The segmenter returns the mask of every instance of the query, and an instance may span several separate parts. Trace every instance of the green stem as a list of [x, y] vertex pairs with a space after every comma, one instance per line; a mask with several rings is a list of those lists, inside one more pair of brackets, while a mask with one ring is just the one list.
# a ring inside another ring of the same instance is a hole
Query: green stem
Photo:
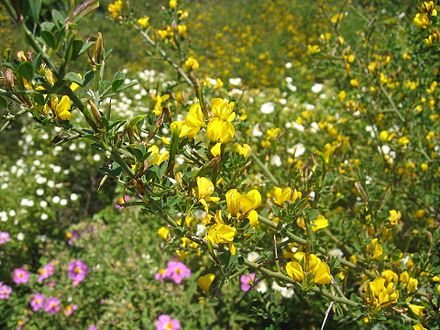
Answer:
[[278, 185], [279, 184], [277, 179], [274, 176], [263, 162], [253, 153], [252, 152], [252, 157], [255, 161], [260, 167], [270, 180], [276, 185]]
[[[255, 263], [245, 260], [244, 264], [249, 267], [257, 270], [264, 274], [269, 276], [273, 278], [281, 280], [281, 281], [293, 284], [298, 285], [298, 283], [288, 276], [280, 272], [276, 272], [268, 269]], [[328, 292], [315, 287], [310, 290], [314, 292], [321, 294], [333, 301], [348, 305], [355, 307], [359, 307], [359, 303], [355, 302], [344, 297], [335, 296]]]

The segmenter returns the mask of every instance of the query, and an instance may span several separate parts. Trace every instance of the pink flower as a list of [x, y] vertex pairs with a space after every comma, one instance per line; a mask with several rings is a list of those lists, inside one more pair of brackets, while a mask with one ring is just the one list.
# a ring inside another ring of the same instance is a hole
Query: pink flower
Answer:
[[28, 282], [29, 280], [30, 274], [26, 269], [22, 268], [18, 268], [13, 271], [12, 276], [13, 282], [17, 284], [23, 284]]
[[255, 273], [251, 273], [248, 275], [244, 275], [246, 274], [241, 275], [240, 279], [241, 283], [241, 290], [245, 292], [249, 291], [254, 284], [256, 275]]
[[51, 276], [55, 273], [55, 267], [53, 263], [51, 262], [42, 267], [43, 268], [38, 269], [38, 273], [39, 275], [37, 279], [37, 282], [40, 283]]
[[90, 325], [88, 328], [88, 330], [97, 330], [98, 328], [94, 325]]
[[156, 321], [156, 330], [180, 330], [181, 326], [179, 320], [175, 319], [172, 319], [169, 315], [163, 314], [159, 316], [159, 317]]
[[82, 282], [86, 277], [89, 271], [89, 269], [87, 265], [84, 261], [80, 260], [76, 260], [69, 263], [68, 268], [68, 275], [71, 280], [73, 280], [73, 285], [75, 286]]
[[69, 316], [73, 314], [78, 308], [79, 307], [75, 304], [71, 304], [67, 306], [64, 309], [64, 314], [65, 316]]
[[166, 277], [174, 282], [174, 283], [179, 284], [183, 281], [182, 280], [191, 276], [191, 270], [185, 265], [181, 262], [177, 261], [169, 261], [167, 265], [166, 276]]
[[31, 306], [33, 311], [35, 312], [43, 308], [44, 306], [45, 301], [45, 297], [43, 294], [37, 293], [35, 294], [34, 294], [30, 303]]
[[12, 292], [12, 291], [11, 287], [7, 285], [2, 282], [0, 282], [0, 300], [8, 300]]
[[44, 306], [44, 310], [48, 313], [50, 314], [54, 314], [58, 313], [61, 309], [61, 302], [58, 298], [54, 297], [48, 297], [45, 302]]
[[10, 238], [10, 234], [7, 232], [1, 232], [0, 230], [0, 245], [2, 245], [10, 241], [11, 240]]
[[158, 280], [162, 281], [163, 280], [166, 278], [167, 270], [162, 268], [158, 270], [160, 271], [155, 275], [155, 279]]

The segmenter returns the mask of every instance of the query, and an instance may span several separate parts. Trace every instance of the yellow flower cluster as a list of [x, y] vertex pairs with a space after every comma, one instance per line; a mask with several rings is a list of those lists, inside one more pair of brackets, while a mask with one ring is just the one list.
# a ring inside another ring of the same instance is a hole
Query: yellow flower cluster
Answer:
[[111, 17], [114, 19], [118, 19], [120, 16], [122, 9], [123, 5], [123, 1], [121, 0], [117, 0], [112, 3], [109, 4], [107, 8], [109, 12]]
[[365, 300], [367, 304], [371, 305], [376, 308], [382, 308], [390, 305], [396, 303], [398, 298], [399, 298], [399, 294], [395, 287], [395, 283], [393, 281], [397, 281], [397, 274], [396, 278], [388, 279], [384, 277], [379, 277], [372, 281], [367, 282], [365, 285]]
[[254, 226], [258, 224], [258, 214], [255, 210], [261, 205], [261, 196], [259, 192], [255, 189], [251, 190], [245, 194], [241, 194], [237, 189], [230, 189], [226, 194], [226, 198], [227, 210], [230, 215], [239, 218], [243, 216], [249, 219], [250, 225]]
[[312, 254], [307, 254], [303, 252], [297, 252], [293, 255], [296, 260], [288, 262], [285, 267], [287, 273], [294, 281], [298, 282], [302, 282], [306, 279], [316, 284], [331, 284], [331, 276], [329, 266], [324, 262], [319, 259], [316, 255]]

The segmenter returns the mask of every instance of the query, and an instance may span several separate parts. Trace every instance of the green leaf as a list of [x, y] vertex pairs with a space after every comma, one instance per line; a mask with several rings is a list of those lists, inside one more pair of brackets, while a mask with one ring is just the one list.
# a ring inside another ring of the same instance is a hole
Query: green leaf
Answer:
[[6, 109], [8, 105], [6, 100], [1, 96], [0, 97], [0, 108], [2, 109]]
[[64, 19], [64, 17], [58, 10], [54, 9], [52, 11], [52, 18], [55, 23], [63, 24], [64, 22], [65, 17]]
[[76, 83], [81, 86], [83, 85], [84, 81], [78, 74], [73, 72], [70, 72], [65, 75], [65, 80]]
[[34, 75], [34, 68], [31, 62], [22, 62], [18, 67], [17, 71], [19, 74], [21, 76], [26, 79], [26, 80], [31, 81]]
[[56, 42], [55, 37], [51, 32], [47, 31], [41, 31], [41, 36], [45, 43], [51, 48], [56, 48]]
[[26, 0], [22, 2], [22, 9], [25, 17], [31, 18], [36, 23], [40, 15], [41, 9], [41, 0]]
[[112, 86], [112, 91], [115, 92], [119, 91], [121, 87], [122, 87], [124, 83], [125, 75], [121, 72], [117, 72], [114, 77], [113, 79]]

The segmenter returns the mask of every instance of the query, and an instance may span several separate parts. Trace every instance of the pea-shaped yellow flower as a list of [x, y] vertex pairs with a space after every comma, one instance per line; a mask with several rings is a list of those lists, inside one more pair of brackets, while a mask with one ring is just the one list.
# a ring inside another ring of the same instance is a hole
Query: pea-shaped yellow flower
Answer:
[[200, 104], [196, 103], [190, 107], [189, 113], [181, 126], [180, 137], [188, 136], [189, 138], [193, 138], [200, 130], [201, 128], [205, 126], [204, 117], [203, 113], [201, 109]]
[[234, 102], [230, 102], [224, 99], [219, 98], [215, 98], [211, 100], [211, 109], [213, 116], [220, 119], [228, 122], [232, 122], [235, 118], [235, 113], [233, 112], [234, 108]]
[[231, 140], [235, 135], [235, 128], [233, 124], [229, 122], [223, 120], [215, 117], [209, 121], [206, 133], [207, 136], [211, 142], [218, 142], [225, 143]]
[[199, 277], [198, 282], [199, 287], [204, 291], [207, 293], [216, 277], [215, 274], [211, 273], [209, 273]]

